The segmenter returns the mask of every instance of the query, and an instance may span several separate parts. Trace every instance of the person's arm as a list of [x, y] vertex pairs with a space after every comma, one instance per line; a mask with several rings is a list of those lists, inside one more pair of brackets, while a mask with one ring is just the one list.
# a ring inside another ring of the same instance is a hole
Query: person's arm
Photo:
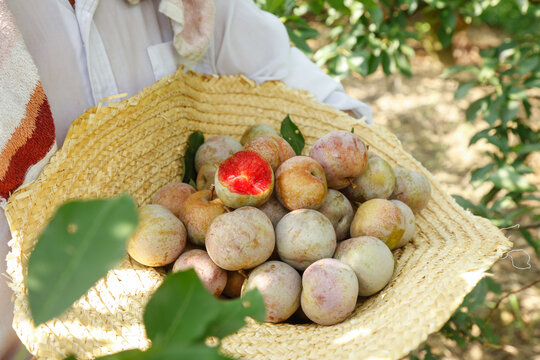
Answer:
[[250, 0], [215, 0], [216, 12], [214, 38], [211, 57], [215, 67], [214, 71], [219, 74], [243, 74], [259, 83], [269, 80], [281, 80], [293, 88], [306, 90], [314, 94], [318, 100], [341, 110], [347, 111], [359, 117], [365, 116], [368, 123], [372, 122], [371, 110], [369, 106], [347, 95], [342, 85], [323, 72], [317, 65], [312, 62], [298, 49], [290, 46], [289, 38], [285, 27], [277, 17], [267, 12], [261, 10]]

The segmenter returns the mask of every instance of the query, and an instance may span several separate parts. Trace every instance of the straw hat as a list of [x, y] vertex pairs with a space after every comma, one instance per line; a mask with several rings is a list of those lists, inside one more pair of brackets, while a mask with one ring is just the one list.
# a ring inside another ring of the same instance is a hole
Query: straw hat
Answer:
[[73, 123], [63, 146], [35, 182], [11, 195], [6, 212], [14, 236], [8, 258], [8, 270], [15, 295], [14, 327], [22, 342], [39, 358], [58, 359], [72, 353], [82, 360], [133, 348], [146, 348], [150, 345], [142, 323], [143, 308], [152, 293], [159, 285], [164, 275], [161, 271], [141, 266], [127, 258], [61, 316], [37, 327], [31, 320], [24, 282], [26, 262], [38, 235], [57, 206], [68, 199], [104, 197], [128, 191], [140, 205], [150, 202], [154, 192], [164, 184], [181, 179], [182, 159], [188, 135], [199, 129], [206, 135], [228, 134], [239, 139], [249, 124], [266, 123], [277, 128], [288, 113], [306, 138], [305, 154], [318, 138], [334, 129], [353, 130], [369, 145], [371, 150], [391, 163], [423, 173], [431, 182], [432, 198], [428, 205], [417, 217], [417, 236], [408, 246], [393, 252], [397, 261], [393, 279], [383, 291], [358, 304], [354, 313], [342, 323], [331, 326], [251, 323], [222, 342], [222, 351], [231, 357], [247, 359], [398, 359], [417, 347], [431, 333], [439, 330], [489, 267], [511, 248], [511, 243], [490, 222], [466, 212], [453, 201], [423, 166], [404, 150], [395, 136], [382, 126], [362, 124], [343, 113], [318, 102], [307, 93], [289, 88], [281, 82], [268, 82], [259, 86], [242, 76], [207, 76], [181, 71], [163, 79], [132, 98], [88, 111]]

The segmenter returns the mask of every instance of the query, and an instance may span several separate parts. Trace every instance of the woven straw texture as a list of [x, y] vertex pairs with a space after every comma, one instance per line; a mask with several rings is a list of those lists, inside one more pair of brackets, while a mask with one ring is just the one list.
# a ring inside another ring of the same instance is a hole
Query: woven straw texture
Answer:
[[289, 113], [306, 138], [305, 154], [318, 138], [335, 129], [353, 130], [370, 146], [370, 150], [396, 165], [418, 171], [426, 175], [432, 184], [432, 198], [429, 204], [417, 217], [417, 236], [408, 246], [394, 252], [397, 261], [393, 279], [382, 292], [358, 304], [356, 310], [346, 321], [334, 326], [251, 323], [222, 342], [222, 352], [232, 357], [246, 359], [398, 359], [419, 345], [431, 333], [439, 330], [489, 267], [511, 248], [511, 244], [498, 229], [485, 220], [464, 211], [445, 193], [425, 168], [403, 149], [397, 138], [382, 126], [367, 126], [339, 111], [318, 102], [307, 93], [291, 89], [279, 82], [268, 82], [259, 86], [242, 76], [205, 76], [181, 70], [161, 80], [132, 98], [89, 110], [73, 123], [64, 145], [35, 182], [12, 195], [6, 211], [14, 235], [8, 260], [8, 270], [15, 295], [14, 328], [22, 341], [37, 358], [55, 359], [74, 354], [81, 360], [133, 348], [150, 347], [142, 322], [143, 309], [153, 291], [159, 286], [164, 274], [157, 270], [144, 267], [127, 258], [61, 316], [37, 327], [31, 320], [24, 281], [27, 260], [37, 237], [58, 205], [66, 200], [113, 196], [125, 192], [130, 193], [140, 205], [149, 202], [153, 193], [164, 184], [181, 179], [182, 159], [188, 135], [199, 129], [207, 136], [225, 134], [239, 138], [249, 124], [266, 123], [278, 129], [283, 118]]

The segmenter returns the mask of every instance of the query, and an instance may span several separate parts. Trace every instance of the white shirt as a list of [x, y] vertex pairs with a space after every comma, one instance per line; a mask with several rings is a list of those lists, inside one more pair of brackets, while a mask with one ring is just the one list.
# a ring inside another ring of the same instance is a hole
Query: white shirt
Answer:
[[[77, 0], [74, 10], [68, 0], [4, 0], [14, 15], [27, 47], [35, 62], [53, 114], [58, 145], [62, 144], [71, 122], [87, 109], [95, 105], [105, 97], [122, 93], [132, 96], [164, 76], [174, 73], [181, 63], [199, 72], [211, 74], [243, 74], [259, 83], [269, 80], [281, 80], [293, 88], [304, 89], [314, 94], [318, 100], [342, 110], [352, 110], [360, 117], [365, 115], [371, 123], [371, 113], [368, 106], [346, 95], [342, 86], [325, 74], [298, 49], [291, 47], [285, 27], [278, 18], [257, 8], [251, 0], [215, 0], [215, 23], [214, 34], [204, 58], [199, 63], [191, 63], [179, 57], [172, 44], [173, 34], [170, 20], [158, 11], [159, 0], [144, 0], [134, 7], [123, 0]], [[0, 272], [5, 272], [5, 257], [9, 232], [3, 210], [0, 214]], [[4, 339], [11, 324], [11, 311], [7, 310], [0, 320], [0, 339]], [[4, 284], [0, 284], [0, 308], [10, 309], [10, 292]]]
[[366, 116], [371, 122], [371, 113], [368, 106], [346, 95], [342, 86], [327, 75], [296, 48], [291, 47], [285, 27], [277, 17], [261, 10], [250, 0], [215, 0], [215, 30], [209, 48], [200, 62], [193, 63], [180, 57], [172, 45], [173, 32], [169, 19], [158, 11], [159, 0], [144, 0], [138, 5], [129, 5], [125, 0], [76, 0], [75, 11], [67, 0], [6, 0], [7, 5], [13, 13], [26, 44], [37, 66], [45, 92], [48, 97], [56, 128], [57, 143], [61, 146], [71, 122], [88, 108], [94, 106], [105, 97], [122, 93], [132, 96], [162, 77], [174, 73], [181, 63], [201, 73], [222, 74], [243, 74], [260, 83], [267, 80], [282, 80], [291, 87], [310, 91], [320, 100], [341, 110], [353, 110], [359, 117]]

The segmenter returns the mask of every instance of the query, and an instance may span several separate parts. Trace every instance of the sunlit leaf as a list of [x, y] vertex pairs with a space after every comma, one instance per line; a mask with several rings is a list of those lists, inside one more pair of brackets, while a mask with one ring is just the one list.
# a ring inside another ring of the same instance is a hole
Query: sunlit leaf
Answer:
[[509, 166], [504, 167], [500, 168], [492, 174], [490, 175], [488, 179], [495, 184], [498, 188], [505, 189], [512, 192], [531, 192], [536, 190], [536, 187], [529, 182], [524, 176], [516, 172], [515, 169]]
[[529, 1], [527, 0], [515, 0], [522, 14], [526, 14], [529, 6]]
[[117, 198], [104, 200], [71, 201], [64, 204], [58, 209], [40, 237], [29, 259], [26, 281], [29, 293], [30, 310], [36, 324], [42, 323], [61, 314], [122, 259], [126, 250], [126, 241], [136, 228], [138, 217], [136, 205], [132, 198], [125, 194]]

